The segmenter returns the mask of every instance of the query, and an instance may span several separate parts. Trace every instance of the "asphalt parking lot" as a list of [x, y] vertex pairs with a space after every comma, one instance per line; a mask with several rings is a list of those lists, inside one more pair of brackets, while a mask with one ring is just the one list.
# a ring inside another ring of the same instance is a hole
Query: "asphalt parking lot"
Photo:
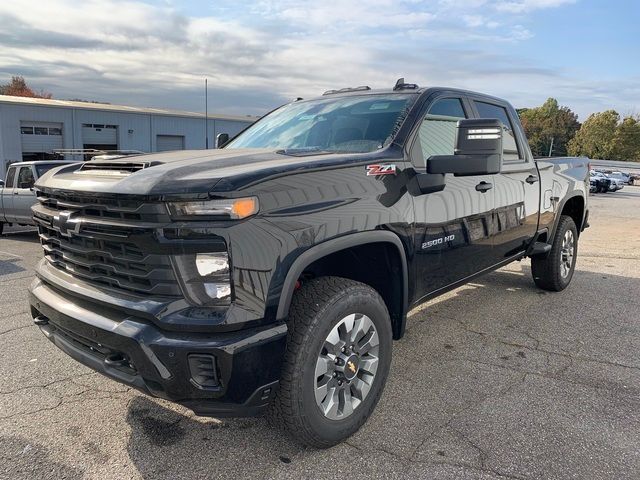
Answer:
[[591, 196], [591, 227], [581, 236], [577, 271], [568, 290], [555, 295], [535, 289], [528, 262], [515, 263], [412, 311], [405, 339], [395, 343], [391, 376], [379, 406], [368, 423], [346, 443], [325, 451], [299, 448], [280, 433], [269, 428], [264, 418], [220, 420], [195, 417], [190, 411], [137, 393], [74, 362], [50, 344], [30, 321], [26, 291], [41, 253], [35, 234], [22, 228], [9, 229], [0, 240], [0, 458], [0, 478], [33, 478], [170, 479], [181, 478], [462, 478], [477, 479], [512, 478], [639, 478], [640, 465], [640, 187], [628, 187], [619, 193]]

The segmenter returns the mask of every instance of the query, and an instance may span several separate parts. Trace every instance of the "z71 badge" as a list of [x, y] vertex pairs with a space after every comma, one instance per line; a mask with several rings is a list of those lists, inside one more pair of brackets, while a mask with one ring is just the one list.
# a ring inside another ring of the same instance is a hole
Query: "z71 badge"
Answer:
[[392, 164], [378, 165], [380, 164], [375, 164], [366, 166], [367, 172], [367, 176], [390, 175], [396, 175], [396, 165]]

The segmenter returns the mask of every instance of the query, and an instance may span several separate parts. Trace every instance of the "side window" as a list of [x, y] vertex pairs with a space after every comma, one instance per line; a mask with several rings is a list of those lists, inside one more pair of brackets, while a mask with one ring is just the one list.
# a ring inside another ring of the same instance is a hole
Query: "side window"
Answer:
[[506, 162], [512, 161], [517, 161], [521, 159], [518, 149], [513, 126], [505, 108], [500, 106], [479, 101], [475, 101], [474, 103], [479, 114], [480, 118], [495, 118], [501, 120], [505, 128], [503, 136], [503, 155]]
[[32, 188], [35, 182], [34, 176], [32, 170], [30, 166], [26, 166], [21, 168], [19, 172], [18, 177], [17, 188]]
[[424, 162], [430, 157], [434, 155], [451, 155], [454, 153], [457, 123], [459, 119], [467, 118], [460, 98], [446, 98], [438, 100], [431, 105], [420, 126], [418, 134]]
[[5, 182], [5, 187], [8, 188], [13, 188], [15, 182], [14, 182], [16, 167], [10, 167], [7, 172], [7, 176]]

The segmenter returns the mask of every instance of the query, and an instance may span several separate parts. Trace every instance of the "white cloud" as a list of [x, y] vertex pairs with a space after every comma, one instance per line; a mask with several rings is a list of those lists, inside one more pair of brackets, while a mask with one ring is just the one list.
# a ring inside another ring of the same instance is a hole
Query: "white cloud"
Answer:
[[[526, 13], [535, 9], [555, 7], [570, 0], [520, 0], [516, 1], [456, 0], [425, 1], [415, 0], [375, 0], [368, 2], [348, 0], [333, 5], [307, 0], [217, 2], [215, 8], [196, 18], [167, 3], [157, 6], [135, 0], [52, 0], [44, 1], [0, 2], [0, 82], [12, 74], [22, 74], [38, 89], [50, 90], [58, 98], [82, 98], [200, 110], [203, 78], [210, 78], [213, 108], [238, 113], [261, 113], [287, 98], [315, 95], [327, 89], [350, 85], [390, 86], [400, 75], [423, 84], [448, 84], [505, 96], [522, 105], [549, 95], [571, 81], [565, 72], [533, 66], [525, 57], [501, 54], [501, 45], [512, 46], [528, 40], [533, 34], [526, 21]], [[572, 92], [586, 103], [589, 93]], [[526, 86], [536, 84], [534, 94]], [[598, 95], [605, 95], [597, 83]]]

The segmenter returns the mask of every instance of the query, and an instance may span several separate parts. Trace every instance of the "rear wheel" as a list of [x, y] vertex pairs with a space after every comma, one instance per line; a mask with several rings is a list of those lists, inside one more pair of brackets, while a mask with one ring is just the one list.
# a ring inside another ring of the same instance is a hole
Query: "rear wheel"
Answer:
[[363, 425], [374, 409], [382, 393], [390, 367], [392, 337], [390, 319], [385, 303], [377, 292], [365, 284], [337, 277], [323, 277], [306, 282], [293, 298], [288, 324], [289, 328], [287, 347], [280, 385], [272, 410], [273, 419], [301, 443], [319, 448], [326, 448], [345, 440]]
[[543, 289], [553, 291], [560, 291], [566, 288], [569, 284], [572, 278], [574, 271], [577, 257], [578, 237], [577, 229], [574, 221], [570, 216], [562, 215], [555, 233], [551, 251], [546, 257], [532, 257], [531, 264], [533, 279], [537, 286]]

